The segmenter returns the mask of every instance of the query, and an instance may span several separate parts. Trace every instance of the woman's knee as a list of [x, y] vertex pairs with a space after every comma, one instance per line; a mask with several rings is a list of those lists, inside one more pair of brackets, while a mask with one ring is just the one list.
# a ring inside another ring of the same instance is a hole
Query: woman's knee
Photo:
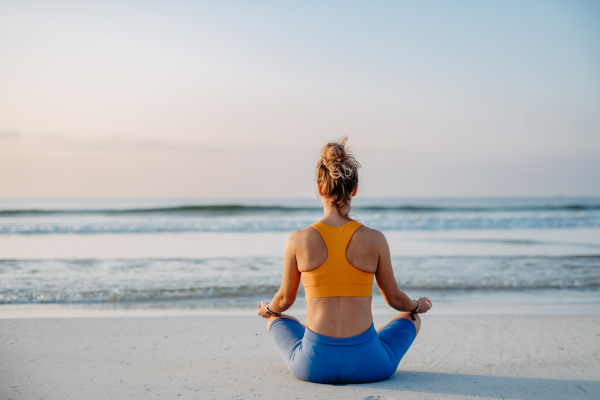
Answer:
[[[414, 325], [416, 329], [416, 334], [418, 335], [421, 325], [421, 319], [419, 315], [417, 314], [413, 314], [409, 312], [402, 312], [391, 319], [387, 322], [389, 323], [396, 319], [406, 319], [412, 322]], [[413, 319], [414, 316], [414, 321]]]
[[298, 319], [292, 316], [284, 314], [280, 314], [282, 315], [278, 317], [273, 316], [269, 317], [267, 321], [267, 330], [268, 334], [271, 326], [271, 325], [275, 320], [283, 318], [293, 320], [299, 323], [304, 327], [304, 325], [302, 325]]

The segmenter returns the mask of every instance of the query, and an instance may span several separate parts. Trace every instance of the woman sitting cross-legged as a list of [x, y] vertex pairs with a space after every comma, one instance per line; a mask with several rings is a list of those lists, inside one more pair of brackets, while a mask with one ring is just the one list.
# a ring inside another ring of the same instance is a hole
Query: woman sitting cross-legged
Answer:
[[[317, 183], [324, 209], [324, 217], [310, 226], [290, 234], [285, 250], [282, 286], [270, 303], [262, 302], [258, 308], [258, 315], [268, 319], [268, 329], [271, 340], [294, 376], [303, 380], [321, 383], [357, 383], [378, 381], [390, 377], [419, 332], [421, 321], [417, 313], [426, 313], [433, 305], [425, 296], [413, 301], [399, 289], [394, 276], [388, 244], [383, 234], [349, 218], [351, 200], [357, 193], [359, 164], [345, 146], [347, 137], [338, 142], [325, 145], [317, 165]], [[376, 331], [373, 325], [371, 306], [374, 276], [387, 304], [401, 312]], [[283, 314], [295, 301], [301, 279], [304, 285], [307, 309], [306, 328], [294, 317]]]

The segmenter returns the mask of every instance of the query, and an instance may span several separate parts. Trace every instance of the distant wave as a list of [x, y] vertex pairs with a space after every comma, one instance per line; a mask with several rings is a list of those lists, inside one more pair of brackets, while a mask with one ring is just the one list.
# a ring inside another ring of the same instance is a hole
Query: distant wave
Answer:
[[[184, 215], [188, 214], [209, 215], [271, 214], [318, 212], [323, 209], [319, 207], [301, 206], [286, 206], [274, 205], [270, 206], [231, 204], [213, 205], [186, 205], [173, 207], [106, 209], [8, 209], [0, 210], [0, 217], [21, 216], [66, 215], [124, 215], [163, 214]], [[560, 205], [546, 205], [542, 204], [534, 205], [476, 206], [437, 206], [415, 205], [368, 205], [355, 208], [360, 212], [383, 213], [387, 212], [402, 213], [430, 213], [453, 212], [524, 212], [528, 211], [535, 212], [582, 211], [600, 211], [600, 204], [583, 204], [573, 203]]]
[[[310, 215], [278, 215], [270, 216], [264, 214], [244, 217], [194, 216], [187, 218], [177, 218], [169, 215], [151, 218], [120, 217], [100, 218], [91, 216], [68, 219], [62, 218], [55, 220], [37, 220], [21, 221], [8, 218], [0, 219], [0, 234], [88, 234], [141, 233], [216, 232], [280, 232], [291, 231], [304, 228], [314, 222], [317, 217]], [[370, 215], [360, 218], [361, 222], [372, 228], [382, 230], [444, 230], [467, 229], [516, 229], [551, 228], [600, 227], [600, 213], [596, 212], [586, 213], [542, 213], [527, 215], [512, 215], [486, 214], [478, 215], [466, 213], [449, 215], [445, 214], [412, 214]]]
[[99, 215], [150, 214], [238, 214], [242, 213], [257, 214], [277, 212], [291, 212], [314, 211], [320, 209], [313, 207], [296, 207], [274, 206], [252, 206], [233, 204], [227, 205], [191, 205], [172, 207], [144, 208], [118, 209], [22, 209], [0, 210], [0, 216], [42, 215]]

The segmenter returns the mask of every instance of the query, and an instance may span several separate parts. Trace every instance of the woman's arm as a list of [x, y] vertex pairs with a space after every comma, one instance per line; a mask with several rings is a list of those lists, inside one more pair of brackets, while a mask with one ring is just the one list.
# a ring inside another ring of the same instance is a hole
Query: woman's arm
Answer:
[[[269, 310], [275, 313], [280, 313], [285, 311], [290, 308], [295, 301], [301, 278], [301, 274], [297, 268], [296, 251], [295, 242], [297, 238], [297, 232], [293, 232], [289, 237], [286, 246], [284, 254], [284, 266], [282, 282], [279, 290], [275, 295], [273, 299], [269, 304]], [[271, 317], [266, 312], [266, 303], [262, 302], [258, 310], [258, 314], [265, 318]]]
[[[375, 275], [378, 286], [387, 304], [398, 311], [406, 312], [414, 310], [417, 306], [417, 302], [409, 297], [399, 289], [393, 271], [389, 246], [385, 237], [381, 232], [376, 231], [379, 236], [377, 241], [379, 248], [379, 261], [377, 270]], [[431, 304], [426, 297], [418, 298], [419, 304], [419, 313], [425, 313], [431, 308]]]

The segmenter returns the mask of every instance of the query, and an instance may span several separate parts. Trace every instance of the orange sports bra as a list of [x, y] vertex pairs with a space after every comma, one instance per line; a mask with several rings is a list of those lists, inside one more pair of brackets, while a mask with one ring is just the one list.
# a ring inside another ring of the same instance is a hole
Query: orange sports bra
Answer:
[[328, 257], [324, 264], [314, 270], [300, 273], [305, 290], [305, 298], [334, 297], [372, 297], [372, 288], [375, 274], [362, 271], [351, 265], [346, 258], [347, 245], [355, 232], [362, 225], [355, 220], [339, 227], [333, 227], [321, 222], [316, 222], [311, 225], [319, 232], [327, 247]]

